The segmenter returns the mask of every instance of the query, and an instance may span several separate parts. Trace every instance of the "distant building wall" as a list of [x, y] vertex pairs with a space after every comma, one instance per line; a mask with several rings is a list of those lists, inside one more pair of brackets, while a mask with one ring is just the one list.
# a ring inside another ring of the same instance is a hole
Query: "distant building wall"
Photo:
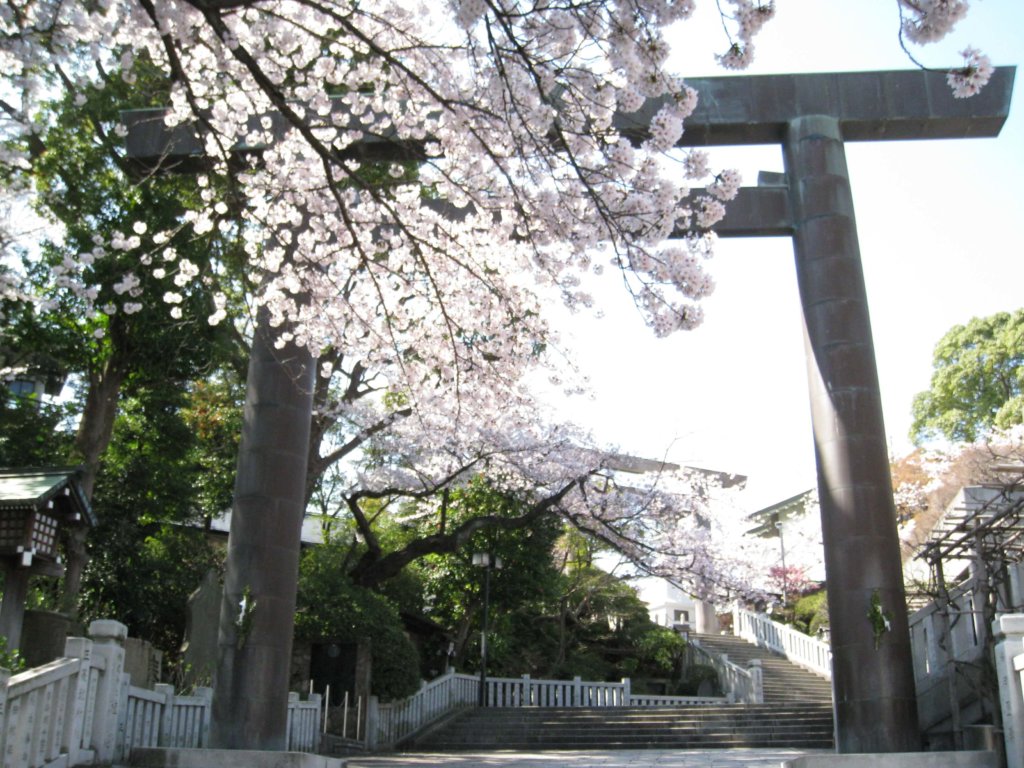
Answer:
[[693, 627], [695, 620], [695, 600], [677, 587], [664, 580], [651, 577], [640, 580], [637, 587], [640, 598], [647, 604], [651, 620], [663, 627]]

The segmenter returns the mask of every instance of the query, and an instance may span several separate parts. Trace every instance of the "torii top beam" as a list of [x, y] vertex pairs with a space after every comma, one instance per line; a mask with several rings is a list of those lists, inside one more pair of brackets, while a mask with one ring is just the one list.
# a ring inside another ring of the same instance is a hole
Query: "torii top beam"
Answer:
[[[679, 147], [769, 144], [782, 144], [788, 122], [803, 115], [825, 114], [838, 118], [844, 141], [855, 141], [995, 137], [1007, 119], [1016, 68], [998, 67], [981, 93], [969, 99], [954, 99], [942, 73], [919, 70], [697, 78], [686, 81], [700, 94], [697, 109], [687, 120]], [[180, 171], [194, 171], [203, 165], [204, 148], [192, 125], [182, 125], [169, 130], [163, 122], [166, 109], [125, 110], [121, 118], [128, 129], [127, 153], [130, 160], [149, 170], [166, 161]], [[793, 229], [785, 180], [765, 186], [743, 188], [727, 208], [726, 218], [714, 228], [719, 237], [790, 236]], [[648, 124], [663, 102], [650, 99], [638, 112], [616, 116], [616, 128], [637, 143], [646, 138]], [[383, 159], [416, 155], [419, 147], [377, 139], [360, 150]], [[275, 113], [271, 130], [280, 133], [286, 128], [283, 119]], [[238, 146], [241, 153], [259, 152], [261, 147]], [[252, 117], [252, 130], [258, 130], [258, 117]]]
[[[990, 137], [997, 136], [1008, 115], [1016, 67], [998, 67], [981, 93], [969, 99], [954, 99], [943, 74], [918, 70], [697, 78], [686, 81], [699, 92], [698, 107], [685, 123], [685, 131], [677, 145], [685, 147], [782, 143], [787, 124], [798, 116], [824, 113], [839, 119], [845, 141]], [[164, 109], [125, 110], [121, 118], [128, 129], [127, 148], [128, 158], [148, 168], [163, 160], [181, 161], [205, 154], [193, 126], [181, 125], [169, 130], [163, 123]], [[623, 134], [638, 142], [646, 138], [647, 126], [664, 100], [649, 100], [638, 112], [618, 115], [613, 123]], [[380, 139], [380, 149], [404, 156], [410, 150]], [[274, 114], [272, 131], [283, 131], [284, 120]], [[260, 147], [238, 147], [241, 152], [259, 151]], [[253, 118], [253, 130], [258, 130], [257, 117]]]
[[[690, 147], [724, 145], [782, 144], [788, 123], [799, 117], [818, 114], [833, 116], [839, 121], [844, 141], [862, 141], [988, 137], [997, 136], [1008, 115], [1016, 67], [998, 67], [981, 93], [969, 99], [954, 99], [943, 73], [918, 70], [699, 78], [685, 81], [697, 90], [699, 97], [697, 109], [685, 122], [685, 131], [677, 145]], [[636, 113], [617, 116], [615, 124], [624, 134], [641, 139], [662, 100], [650, 100]]]

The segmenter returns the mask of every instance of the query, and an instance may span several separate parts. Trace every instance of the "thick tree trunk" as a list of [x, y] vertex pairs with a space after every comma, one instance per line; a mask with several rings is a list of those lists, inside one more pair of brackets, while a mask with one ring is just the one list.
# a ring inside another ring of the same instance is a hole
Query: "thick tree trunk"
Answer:
[[260, 316], [252, 348], [228, 548], [227, 566], [219, 629], [219, 656], [213, 705], [212, 746], [223, 748], [285, 750], [288, 690], [302, 518], [304, 513], [312, 401], [314, 363], [308, 351], [290, 344], [275, 350], [274, 342], [284, 330], [271, 328], [264, 312]]
[[[117, 413], [119, 394], [128, 370], [121, 356], [115, 353], [104, 366], [102, 371], [91, 373], [85, 404], [74, 446], [74, 459], [82, 464], [81, 487], [87, 499], [92, 500], [101, 459], [110, 443]], [[61, 612], [72, 616], [76, 613], [84, 569], [88, 562], [86, 547], [87, 527], [68, 529], [66, 569], [60, 607]]]

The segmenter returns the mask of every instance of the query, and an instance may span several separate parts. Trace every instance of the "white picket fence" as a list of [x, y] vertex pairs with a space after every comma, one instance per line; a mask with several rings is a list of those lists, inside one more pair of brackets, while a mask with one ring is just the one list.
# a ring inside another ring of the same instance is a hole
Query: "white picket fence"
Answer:
[[[89, 626], [90, 639], [68, 638], [64, 658], [15, 675], [0, 669], [0, 764], [5, 768], [68, 768], [79, 765], [108, 764], [126, 759], [133, 747], [204, 747], [208, 744], [212, 705], [212, 691], [199, 688], [193, 696], [176, 696], [171, 686], [159, 685], [152, 691], [131, 686], [124, 670], [124, 643], [127, 628], [116, 621], [95, 621]], [[296, 751], [315, 751], [319, 745], [320, 697], [316, 695], [300, 702], [297, 694], [290, 694], [288, 708], [288, 749]]]
[[[715, 705], [731, 702], [727, 697], [669, 696], [632, 694], [630, 680], [625, 678], [619, 683], [582, 681], [578, 676], [572, 680], [543, 680], [524, 675], [518, 678], [487, 678], [485, 698], [488, 707], [595, 707]], [[433, 681], [424, 684], [420, 691], [403, 701], [387, 704], [377, 704], [375, 697], [371, 697], [367, 731], [368, 747], [374, 749], [394, 746], [443, 716], [460, 708], [475, 705], [479, 700], [479, 677], [449, 671]]]
[[733, 611], [733, 634], [784, 655], [788, 660], [831, 681], [832, 660], [831, 647], [827, 644], [787, 626], [773, 621], [769, 617], [734, 606]]

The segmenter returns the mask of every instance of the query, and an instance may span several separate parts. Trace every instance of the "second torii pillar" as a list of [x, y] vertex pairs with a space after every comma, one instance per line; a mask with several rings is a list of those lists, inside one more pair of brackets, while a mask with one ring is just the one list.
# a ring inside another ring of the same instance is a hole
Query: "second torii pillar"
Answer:
[[810, 115], [790, 121], [783, 144], [791, 207], [798, 283], [803, 310], [813, 428], [826, 567], [829, 610], [834, 659], [833, 690], [839, 751], [849, 753], [914, 751], [920, 748], [912, 659], [895, 514], [879, 386], [849, 178], [839, 120], [832, 116]]
[[[1008, 114], [1015, 70], [997, 67], [987, 88], [975, 99], [953, 99], [942, 73], [914, 71], [709, 78], [689, 82], [701, 96], [679, 145], [783, 144], [786, 179], [766, 179], [769, 185], [743, 189], [715, 231], [722, 237], [792, 236], [804, 323], [833, 650], [833, 692], [836, 720], [836, 746], [840, 753], [913, 752], [920, 748], [911, 648], [879, 385], [843, 142], [997, 136]], [[645, 105], [644, 114], [618, 118], [622, 129], [639, 141], [657, 103]]]

